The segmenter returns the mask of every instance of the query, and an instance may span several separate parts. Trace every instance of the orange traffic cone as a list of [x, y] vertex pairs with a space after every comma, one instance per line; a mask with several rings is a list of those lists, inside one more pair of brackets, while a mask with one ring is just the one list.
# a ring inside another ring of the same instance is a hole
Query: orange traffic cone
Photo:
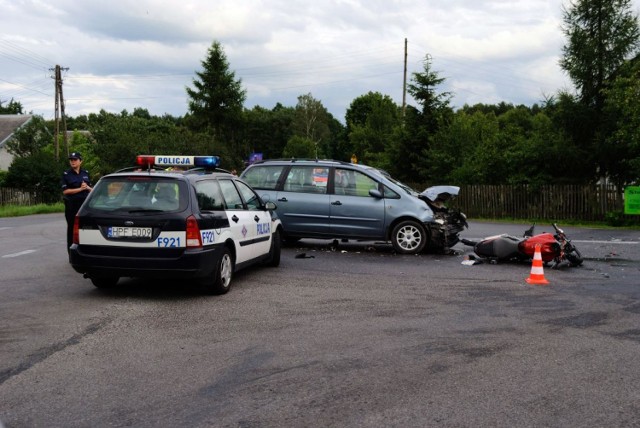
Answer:
[[549, 281], [545, 279], [544, 274], [543, 263], [541, 253], [541, 247], [540, 243], [535, 245], [535, 250], [530, 276], [526, 280], [527, 283], [537, 285], [544, 285], [549, 284]]

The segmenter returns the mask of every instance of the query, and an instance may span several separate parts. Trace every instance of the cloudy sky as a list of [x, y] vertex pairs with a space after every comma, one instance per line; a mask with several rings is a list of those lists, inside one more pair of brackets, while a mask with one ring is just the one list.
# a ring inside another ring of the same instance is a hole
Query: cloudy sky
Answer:
[[[12, 98], [22, 103], [26, 111], [54, 119], [54, 85], [51, 69], [56, 65], [63, 67], [63, 93], [68, 117], [100, 111], [118, 112], [141, 107], [156, 115], [183, 116], [187, 110], [186, 86], [190, 86], [214, 39], [222, 43], [231, 67], [247, 92], [246, 107], [273, 108], [277, 102], [294, 107], [300, 95], [311, 93], [341, 122], [353, 99], [370, 91], [387, 94], [400, 105], [402, 101], [405, 37], [408, 41], [407, 74], [422, 71], [425, 55], [431, 56], [433, 69], [446, 79], [443, 89], [453, 93], [452, 105], [504, 102], [531, 105], [562, 89], [572, 89], [571, 83], [557, 65], [565, 39], [561, 31], [562, 8], [569, 0], [139, 0], [0, 0], [0, 100], [4, 105]], [[633, 11], [637, 13], [640, 0], [635, 0]], [[416, 105], [409, 96], [406, 102]]]

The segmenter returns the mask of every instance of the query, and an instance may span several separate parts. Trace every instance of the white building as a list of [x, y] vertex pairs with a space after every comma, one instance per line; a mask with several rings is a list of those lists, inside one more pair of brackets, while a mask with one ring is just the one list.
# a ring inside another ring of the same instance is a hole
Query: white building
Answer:
[[33, 115], [0, 115], [0, 170], [7, 171], [13, 160], [13, 155], [8, 152], [6, 144], [11, 138], [15, 131], [30, 121]]

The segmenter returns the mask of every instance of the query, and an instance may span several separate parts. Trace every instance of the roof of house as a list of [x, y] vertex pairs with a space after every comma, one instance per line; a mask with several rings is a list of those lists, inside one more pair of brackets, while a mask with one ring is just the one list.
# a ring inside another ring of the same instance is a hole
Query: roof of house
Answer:
[[32, 117], [32, 115], [0, 115], [0, 148], [6, 143], [16, 130], [28, 122]]

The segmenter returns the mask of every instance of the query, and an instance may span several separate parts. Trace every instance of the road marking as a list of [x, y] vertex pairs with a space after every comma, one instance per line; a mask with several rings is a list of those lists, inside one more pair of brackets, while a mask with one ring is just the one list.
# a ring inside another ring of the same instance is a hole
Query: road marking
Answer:
[[26, 250], [17, 253], [9, 254], [2, 256], [2, 258], [7, 258], [16, 257], [32, 253], [36, 251], [37, 250]]
[[[640, 244], [640, 241], [632, 241], [610, 240], [578, 240], [572, 239], [571, 242], [574, 243], [600, 244], [612, 244], [631, 245], [635, 245]], [[471, 241], [475, 242], [479, 242], [486, 238], [465, 238]]]
[[11, 227], [0, 227], [0, 231], [4, 230], [11, 229]]
[[631, 245], [640, 243], [639, 241], [630, 241], [610, 240], [572, 240], [572, 242], [579, 243], [584, 243], [605, 244], [631, 244]]

